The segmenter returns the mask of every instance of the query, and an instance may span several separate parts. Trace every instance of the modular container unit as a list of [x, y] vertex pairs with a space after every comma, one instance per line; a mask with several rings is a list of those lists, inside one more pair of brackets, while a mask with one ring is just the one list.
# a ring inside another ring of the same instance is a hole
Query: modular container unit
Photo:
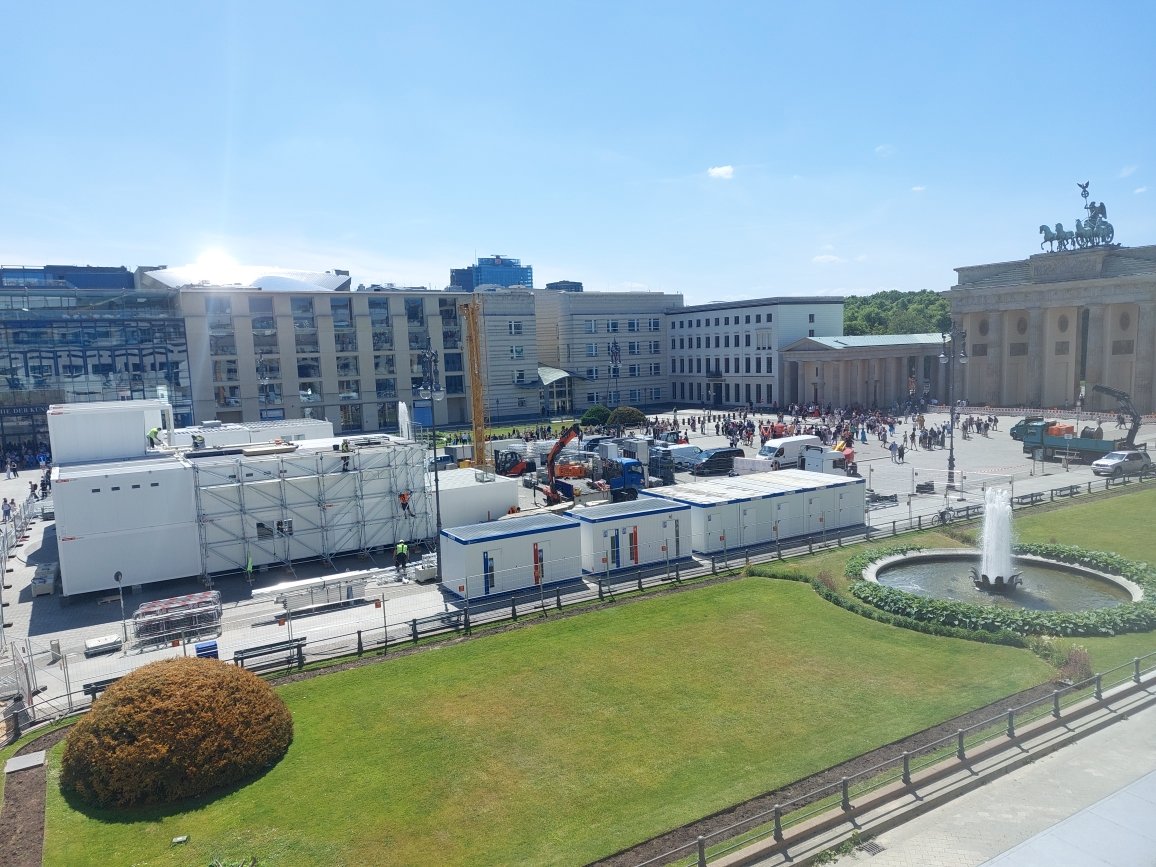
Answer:
[[[473, 469], [439, 470], [438, 479], [440, 492], [442, 527], [453, 527], [496, 520], [518, 506], [520, 481], [516, 479], [495, 475], [487, 476], [488, 481], [478, 481], [478, 473]], [[433, 476], [431, 471], [427, 478], [432, 500]]]
[[471, 601], [542, 588], [575, 580], [582, 575], [580, 532], [578, 522], [570, 518], [551, 514], [538, 514], [496, 522], [476, 524], [444, 529], [441, 535], [443, 587], [447, 592]]
[[640, 492], [648, 496], [665, 498], [691, 506], [692, 548], [697, 553], [710, 554], [765, 544], [800, 536], [815, 535], [861, 525], [863, 521], [865, 489], [862, 479], [847, 479], [795, 470], [773, 472], [669, 486], [657, 491]]
[[176, 429], [173, 433], [170, 445], [181, 448], [192, 447], [194, 434], [204, 439], [205, 448], [212, 448], [273, 442], [277, 439], [287, 442], [293, 441], [330, 439], [334, 437], [333, 423], [320, 419], [286, 419], [284, 420], [221, 424], [208, 423], [201, 425]]
[[155, 427], [172, 433], [172, 406], [164, 400], [132, 400], [50, 405], [47, 412], [50, 445], [54, 463], [61, 464], [126, 459], [148, 454], [147, 432]]
[[131, 586], [201, 574], [193, 478], [187, 468], [169, 454], [135, 460], [53, 468], [53, 489], [57, 539], [64, 595], [116, 589], [115, 572], [121, 572], [123, 584]]
[[568, 514], [579, 522], [583, 571], [587, 573], [608, 574], [623, 570], [674, 562], [691, 557], [691, 510], [688, 505], [657, 497], [648, 497], [635, 500], [576, 509]]

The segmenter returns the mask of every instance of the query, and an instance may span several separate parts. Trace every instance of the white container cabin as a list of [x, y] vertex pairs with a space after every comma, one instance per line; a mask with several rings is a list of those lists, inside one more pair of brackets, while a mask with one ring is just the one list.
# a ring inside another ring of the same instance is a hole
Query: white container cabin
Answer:
[[[440, 470], [438, 476], [440, 491], [442, 527], [453, 527], [485, 522], [499, 519], [518, 506], [519, 498], [520, 480], [490, 473], [485, 476], [486, 481], [479, 481], [480, 472], [471, 468]], [[432, 492], [433, 475], [430, 471], [426, 481]]]
[[536, 514], [499, 521], [443, 529], [441, 536], [443, 588], [451, 594], [473, 601], [536, 590], [578, 579], [582, 573], [580, 532], [578, 522], [568, 517], [551, 514]]
[[662, 497], [691, 507], [691, 545], [696, 553], [711, 554], [766, 544], [799, 536], [816, 535], [862, 525], [865, 512], [865, 482], [861, 479], [843, 478], [797, 470], [781, 470], [776, 472], [698, 481], [640, 493], [650, 497]]
[[54, 465], [124, 459], [143, 456], [149, 453], [147, 434], [154, 427], [161, 428], [163, 440], [173, 432], [173, 412], [170, 403], [162, 400], [132, 400], [50, 405], [47, 411], [48, 428]]
[[[332, 422], [320, 419], [286, 419], [284, 420], [234, 423], [206, 422], [201, 425], [176, 429], [171, 438], [166, 438], [166, 443], [177, 448], [192, 448], [194, 436], [201, 438], [206, 448], [218, 448], [259, 443], [271, 443], [279, 439], [284, 442], [327, 439], [335, 437]], [[351, 441], [361, 437], [350, 437]]]
[[689, 505], [658, 497], [645, 497], [634, 500], [575, 509], [568, 514], [579, 522], [583, 572], [590, 574], [612, 574], [619, 571], [676, 562], [691, 557], [691, 509]]

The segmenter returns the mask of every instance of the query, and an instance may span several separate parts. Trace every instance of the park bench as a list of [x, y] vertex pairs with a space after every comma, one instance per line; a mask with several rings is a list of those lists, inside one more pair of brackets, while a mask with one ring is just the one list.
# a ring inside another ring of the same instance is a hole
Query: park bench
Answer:
[[934, 494], [935, 490], [935, 485], [933, 481], [929, 481], [916, 484], [916, 494]]
[[1018, 495], [1013, 498], [1014, 505], [1033, 505], [1041, 503], [1046, 495], [1042, 492], [1032, 492], [1027, 494]]
[[1054, 494], [1059, 497], [1073, 497], [1079, 494], [1082, 486], [1076, 485], [1070, 485], [1061, 488], [1055, 489]]
[[93, 699], [119, 680], [121, 676], [117, 676], [83, 684], [83, 694]]
[[283, 656], [287, 662], [295, 657], [298, 670], [303, 668], [304, 660], [303, 647], [308, 639], [301, 637], [234, 651], [234, 663], [243, 668], [246, 667], [245, 663], [250, 660], [274, 656]]

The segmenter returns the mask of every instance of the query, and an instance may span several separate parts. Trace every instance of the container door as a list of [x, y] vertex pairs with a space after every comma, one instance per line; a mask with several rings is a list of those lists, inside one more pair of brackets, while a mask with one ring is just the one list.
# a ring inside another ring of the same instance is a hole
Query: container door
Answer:
[[674, 555], [675, 559], [681, 559], [680, 527], [680, 519], [675, 518], [673, 523], [674, 525]]
[[620, 559], [621, 555], [620, 548], [620, 534], [618, 529], [610, 530], [609, 565], [614, 569], [620, 568], [621, 563]]
[[501, 552], [496, 550], [494, 551], [483, 551], [483, 579], [484, 593], [487, 595], [494, 591], [496, 584], [496, 565], [497, 555]]
[[534, 586], [539, 586], [543, 583], [544, 577], [546, 559], [544, 543], [535, 543], [533, 547], [533, 580]]
[[740, 528], [741, 540], [740, 545], [745, 547], [756, 544], [760, 541], [758, 536], [757, 521], [757, 509], [752, 505], [740, 506]]
[[639, 565], [639, 532], [637, 526], [633, 526], [629, 532], [630, 560], [635, 565]]

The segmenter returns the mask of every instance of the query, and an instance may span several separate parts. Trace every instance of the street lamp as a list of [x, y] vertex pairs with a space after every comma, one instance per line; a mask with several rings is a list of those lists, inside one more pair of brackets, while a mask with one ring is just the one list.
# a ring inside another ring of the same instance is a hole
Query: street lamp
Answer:
[[114, 580], [117, 584], [120, 607], [123, 638], [123, 642], [124, 652], [127, 653], [127, 625], [126, 621], [123, 597], [122, 572], [118, 570], [114, 575]]
[[[939, 358], [940, 364], [945, 366], [948, 373], [948, 398], [950, 403], [949, 420], [949, 449], [947, 490], [954, 490], [955, 476], [954, 433], [956, 418], [956, 403], [954, 395], [954, 387], [956, 363], [963, 365], [967, 363], [965, 344], [967, 333], [962, 330], [953, 329], [949, 332], [941, 333], [942, 348]], [[957, 340], [959, 345], [958, 352], [956, 348]], [[951, 346], [949, 355], [949, 341]]]
[[440, 535], [442, 528], [442, 520], [440, 506], [439, 457], [437, 451], [437, 432], [435, 404], [445, 399], [445, 392], [439, 383], [438, 354], [427, 340], [427, 348], [420, 353], [425, 379], [418, 392], [423, 399], [432, 400], [430, 405], [435, 488], [435, 524], [436, 581], [440, 584], [442, 580], [442, 569]]

